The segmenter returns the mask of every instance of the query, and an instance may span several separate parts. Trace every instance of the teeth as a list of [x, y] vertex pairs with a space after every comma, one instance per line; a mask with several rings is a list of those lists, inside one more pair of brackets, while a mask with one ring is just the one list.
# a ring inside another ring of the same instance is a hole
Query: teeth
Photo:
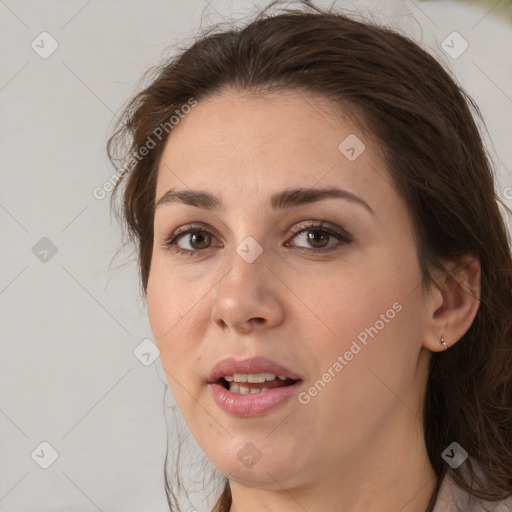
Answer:
[[247, 374], [245, 377], [247, 378], [247, 382], [254, 383], [260, 383], [265, 382], [266, 378], [267, 377], [263, 374], [257, 375], [259, 374]]
[[[235, 373], [234, 375], [228, 375], [224, 376], [224, 379], [229, 382], [237, 382], [262, 383], [266, 381], [272, 381], [276, 378], [276, 374], [268, 373], [246, 374]], [[284, 380], [287, 378], [283, 376], [279, 376], [280, 380]]]
[[267, 391], [271, 388], [250, 388], [247, 386], [240, 385], [239, 383], [235, 382], [233, 382], [230, 386], [229, 391], [236, 394], [244, 394], [242, 395], [250, 394], [254, 394], [266, 391]]

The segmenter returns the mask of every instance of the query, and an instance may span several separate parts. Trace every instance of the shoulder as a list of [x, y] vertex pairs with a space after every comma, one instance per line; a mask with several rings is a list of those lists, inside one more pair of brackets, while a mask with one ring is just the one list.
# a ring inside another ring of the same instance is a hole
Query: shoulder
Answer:
[[512, 496], [500, 501], [488, 501], [479, 499], [467, 491], [459, 487], [452, 479], [449, 471], [445, 476], [440, 486], [435, 506], [432, 512], [512, 512]]

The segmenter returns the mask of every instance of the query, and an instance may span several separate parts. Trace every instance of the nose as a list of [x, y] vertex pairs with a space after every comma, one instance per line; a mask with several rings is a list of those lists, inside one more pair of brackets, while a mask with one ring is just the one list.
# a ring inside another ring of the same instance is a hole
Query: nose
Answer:
[[255, 329], [267, 329], [277, 326], [283, 321], [285, 312], [282, 296], [284, 286], [276, 276], [276, 271], [269, 265], [269, 261], [264, 252], [255, 260], [249, 263], [242, 258], [235, 252], [230, 269], [213, 290], [213, 305], [211, 313], [212, 321], [223, 330], [233, 330], [237, 332], [246, 334]]

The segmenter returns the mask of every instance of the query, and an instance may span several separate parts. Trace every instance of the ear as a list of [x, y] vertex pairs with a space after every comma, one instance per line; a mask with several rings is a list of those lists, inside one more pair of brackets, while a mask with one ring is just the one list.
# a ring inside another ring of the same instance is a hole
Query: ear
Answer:
[[446, 350], [446, 346], [440, 342], [443, 337], [449, 349], [459, 341], [468, 330], [473, 322], [480, 304], [481, 288], [480, 282], [481, 274], [481, 266], [477, 258], [469, 255], [454, 262], [445, 262], [444, 266], [450, 275], [440, 271], [434, 275], [438, 288], [435, 283], [427, 293], [425, 326], [423, 344], [425, 348], [435, 352]]

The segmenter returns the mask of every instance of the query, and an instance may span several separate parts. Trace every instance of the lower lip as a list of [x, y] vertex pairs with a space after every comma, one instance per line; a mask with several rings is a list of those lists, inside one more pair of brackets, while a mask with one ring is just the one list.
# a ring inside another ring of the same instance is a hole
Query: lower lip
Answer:
[[296, 381], [294, 384], [287, 386], [271, 389], [267, 391], [251, 394], [242, 395], [231, 392], [219, 383], [209, 383], [208, 386], [213, 394], [213, 397], [218, 406], [227, 413], [239, 417], [250, 417], [262, 415], [276, 408], [296, 394], [301, 386], [302, 381]]

